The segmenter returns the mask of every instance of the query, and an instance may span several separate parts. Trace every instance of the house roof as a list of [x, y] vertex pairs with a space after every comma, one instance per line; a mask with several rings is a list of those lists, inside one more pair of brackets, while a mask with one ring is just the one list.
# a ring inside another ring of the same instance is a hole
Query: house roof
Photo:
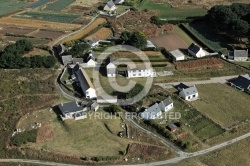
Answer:
[[92, 108], [96, 108], [100, 106], [99, 105], [97, 102], [93, 102], [91, 105]]
[[141, 117], [145, 119], [149, 119], [153, 116], [156, 116], [160, 111], [161, 113], [161, 110], [158, 104], [159, 103], [155, 103], [155, 104], [145, 110], [145, 111], [141, 113]]
[[189, 50], [196, 54], [197, 53], [200, 51], [200, 47], [193, 43], [188, 47], [188, 51]]
[[73, 58], [72, 60], [72, 55], [65, 55], [61, 57], [62, 59], [63, 64], [65, 65], [69, 63], [72, 63]]
[[233, 55], [235, 57], [248, 57], [248, 50], [234, 50]]
[[149, 48], [155, 48], [155, 45], [149, 40], [147, 40], [147, 44], [146, 47]]
[[84, 59], [82, 58], [73, 58], [73, 64], [77, 64], [80, 63], [78, 64], [84, 63]]
[[171, 125], [166, 126], [172, 130], [179, 128], [174, 124], [169, 124]]
[[193, 87], [191, 87], [181, 90], [183, 91], [185, 96], [188, 96], [198, 93], [197, 89], [194, 85]]
[[125, 1], [123, 0], [115, 0], [114, 4], [115, 3], [116, 4], [123, 3]]
[[86, 72], [81, 68], [80, 68], [78, 64], [76, 64], [74, 68], [73, 69], [73, 70], [75, 73], [78, 80], [83, 91], [85, 91], [89, 89], [89, 88], [93, 88], [94, 90], [94, 87], [91, 81], [90, 80], [90, 79]]
[[100, 41], [95, 37], [93, 37], [90, 41], [89, 39], [87, 43], [90, 45], [92, 45]]
[[111, 7], [115, 6], [114, 2], [111, 0], [109, 1], [108, 1], [106, 5], [110, 8], [113, 8]]
[[80, 111], [84, 109], [84, 106], [83, 106], [79, 104], [76, 103], [78, 102], [71, 102], [67, 103], [62, 103], [59, 105], [58, 105], [60, 110], [63, 114], [76, 112]]
[[246, 78], [250, 80], [250, 78], [249, 74], [243, 74], [245, 75], [241, 75], [241, 76]]
[[136, 67], [132, 67], [128, 65], [127, 66], [127, 70], [130, 71], [144, 70], [149, 70], [153, 68], [150, 67], [145, 66], [147, 65], [136, 65]]
[[185, 57], [185, 55], [178, 49], [176, 50], [170, 51], [170, 54], [176, 58]]
[[167, 106], [173, 103], [173, 101], [170, 97], [160, 102], [163, 104], [166, 106]]
[[182, 83], [179, 84], [174, 87], [177, 88], [179, 90], [186, 89], [190, 87]]
[[116, 68], [107, 68], [107, 74], [116, 74]]
[[238, 88], [242, 89], [246, 89], [250, 87], [250, 80], [247, 78], [243, 76], [239, 76], [236, 78], [228, 81], [231, 83], [238, 87]]

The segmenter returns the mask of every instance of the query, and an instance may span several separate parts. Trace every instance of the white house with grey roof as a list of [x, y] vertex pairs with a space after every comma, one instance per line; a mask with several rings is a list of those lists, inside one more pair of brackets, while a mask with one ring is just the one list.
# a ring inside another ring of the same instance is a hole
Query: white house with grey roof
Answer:
[[90, 45], [92, 47], [98, 46], [100, 41], [100, 40], [95, 37], [94, 37], [91, 39], [86, 41], [86, 43]]
[[195, 85], [191, 87], [189, 87], [184, 84], [181, 85], [183, 85], [181, 89], [181, 87], [178, 87], [179, 92], [179, 96], [184, 99], [188, 101], [193, 101], [197, 99], [198, 99], [198, 91]]
[[173, 107], [173, 101], [170, 97], [164, 100], [159, 103], [159, 107], [161, 108], [161, 111], [166, 112], [172, 109]]
[[97, 63], [96, 60], [94, 53], [95, 52], [90, 51], [92, 52], [89, 52], [88, 57], [86, 59], [86, 65], [84, 66], [89, 67], [95, 67]]
[[116, 10], [116, 7], [114, 2], [112, 1], [114, 0], [109, 0], [111, 1], [108, 1], [106, 5], [105, 5], [103, 10], [106, 11], [110, 11], [108, 12]]
[[86, 98], [92, 99], [90, 98], [95, 98], [97, 97], [95, 88], [86, 72], [77, 64], [76, 64], [73, 69], [73, 71], [76, 77], [77, 82]]
[[140, 114], [140, 117], [146, 120], [154, 119], [159, 118], [162, 114], [161, 108], [160, 108], [158, 103], [156, 103], [150, 107], [146, 109], [145, 110], [145, 111]]
[[205, 52], [202, 48], [197, 45], [193, 43], [188, 47], [188, 53], [197, 58], [200, 58], [205, 56], [207, 54]]
[[147, 67], [143, 65], [135, 67], [130, 67], [128, 64], [127, 69], [127, 78], [143, 77], [155, 77], [157, 76], [156, 73], [152, 67]]
[[237, 61], [247, 61], [248, 59], [248, 49], [244, 50], [238, 50], [230, 51], [228, 54], [228, 59], [234, 60]]
[[108, 77], [116, 77], [116, 68], [117, 68], [113, 61], [113, 57], [111, 55], [109, 58], [108, 56], [106, 68], [107, 76]]
[[87, 111], [87, 107], [86, 106], [81, 104], [82, 103], [74, 102], [70, 102], [68, 103], [61, 103], [58, 107], [60, 111], [60, 116], [62, 120], [71, 119], [78, 120], [87, 118], [87, 115], [85, 111]]

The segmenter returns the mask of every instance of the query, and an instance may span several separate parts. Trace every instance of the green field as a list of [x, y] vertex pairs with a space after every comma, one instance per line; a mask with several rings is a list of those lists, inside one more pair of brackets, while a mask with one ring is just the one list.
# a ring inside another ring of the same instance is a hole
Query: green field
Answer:
[[197, 137], [202, 141], [214, 137], [223, 133], [225, 131], [220, 126], [214, 123], [214, 122], [191, 107], [191, 108], [178, 99], [173, 98], [174, 100], [174, 107], [177, 112], [181, 113], [181, 117], [180, 122], [182, 122], [184, 124], [188, 124], [188, 125], [190, 129], [194, 134]]
[[29, 3], [25, 1], [21, 0], [1, 0], [0, 3], [0, 16], [13, 12], [24, 6], [28, 5]]
[[246, 62], [236, 62], [236, 61], [232, 63], [234, 63], [245, 67], [250, 68], [250, 61], [249, 60]]
[[180, 35], [180, 38], [184, 40], [188, 45], [191, 45], [192, 43], [196, 43], [189, 35], [182, 30], [179, 26], [175, 25], [174, 26], [174, 31], [179, 37]]
[[144, 10], [144, 9], [153, 10], [159, 11], [159, 17], [164, 19], [171, 20], [185, 19], [191, 17], [203, 16], [206, 14], [206, 10], [205, 10], [201, 8], [196, 8], [192, 7], [188, 8], [172, 8], [169, 4], [165, 3], [154, 3], [149, 0], [145, 0], [140, 4], [138, 5], [139, 9]]
[[184, 25], [187, 30], [192, 33], [195, 37], [213, 50], [218, 51], [224, 51], [228, 48], [229, 48], [228, 44], [230, 44], [230, 40], [225, 38], [224, 36], [216, 33], [214, 28], [210, 25], [206, 23], [192, 23], [190, 24]]
[[46, 8], [48, 10], [60, 11], [64, 9], [69, 5], [74, 2], [76, 1], [74, 0], [58, 0]]
[[169, 166], [218, 166], [234, 166], [238, 165], [243, 166], [249, 166], [249, 162], [250, 162], [249, 158], [250, 150], [249, 145], [250, 147], [250, 138], [248, 138], [233, 144], [226, 147], [204, 155], [184, 160], [178, 163], [173, 164], [169, 164]]
[[71, 23], [76, 19], [79, 17], [80, 17], [80, 15], [72, 14], [53, 13], [49, 12], [34, 12], [30, 11], [32, 12], [25, 12], [14, 16], [14, 17], [23, 18], [31, 19], [35, 20], [39, 20], [55, 22], [67, 23]]
[[[114, 115], [109, 117], [113, 119], [99, 118], [95, 120], [94, 115], [86, 119], [77, 121], [73, 120], [67, 120], [64, 122], [59, 121], [56, 114], [51, 113], [47, 110], [42, 111], [33, 113], [35, 115], [30, 115], [27, 119], [20, 120], [19, 127], [29, 128], [31, 123], [32, 124], [36, 122], [46, 124], [48, 130], [53, 131], [53, 136], [42, 141], [38, 143], [34, 143], [31, 145], [26, 145], [32, 147], [46, 149], [53, 152], [66, 154], [69, 155], [74, 155], [94, 157], [97, 156], [118, 156], [120, 151], [124, 152], [130, 142], [134, 142], [125, 138], [121, 138], [117, 136], [118, 132], [125, 130], [121, 126], [121, 119]], [[100, 110], [98, 113], [106, 113]], [[36, 115], [38, 117], [34, 119]]]
[[244, 121], [247, 119], [250, 119], [250, 107], [249, 103], [250, 99], [250, 95], [248, 95], [229, 86], [224, 84], [205, 84], [203, 85], [197, 85], [198, 91], [199, 91], [199, 95], [201, 100], [199, 100], [192, 102], [192, 104], [196, 109], [215, 121], [216, 122], [225, 128]]

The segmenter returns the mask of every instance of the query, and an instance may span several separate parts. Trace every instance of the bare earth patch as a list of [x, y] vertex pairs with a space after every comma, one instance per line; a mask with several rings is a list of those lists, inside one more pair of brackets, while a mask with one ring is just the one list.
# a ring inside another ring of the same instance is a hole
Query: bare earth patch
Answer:
[[52, 127], [48, 124], [44, 124], [40, 129], [39, 127], [37, 138], [36, 143], [42, 143], [46, 141], [48, 141], [52, 139], [53, 139], [53, 131]]
[[140, 31], [150, 38], [153, 37], [158, 36], [172, 30], [173, 29], [172, 25], [168, 24], [159, 27], [151, 23], [150, 20], [151, 16], [157, 15], [156, 14], [156, 12], [152, 11], [148, 12], [140, 11], [131, 11], [115, 20], [110, 19], [109, 21], [111, 21], [114, 28], [114, 31], [117, 33], [114, 35], [118, 36], [124, 31]]
[[186, 49], [188, 48], [188, 44], [178, 35], [175, 33], [168, 33], [168, 34], [161, 36], [163, 35], [149, 39], [157, 46], [160, 47], [164, 47], [165, 49], [170, 51], [178, 49]]

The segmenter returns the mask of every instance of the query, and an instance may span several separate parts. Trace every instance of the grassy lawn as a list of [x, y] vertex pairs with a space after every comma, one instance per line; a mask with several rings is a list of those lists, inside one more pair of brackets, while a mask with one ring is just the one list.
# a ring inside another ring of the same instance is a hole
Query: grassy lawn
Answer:
[[181, 117], [180, 122], [184, 123], [182, 124], [187, 124], [187, 128], [197, 137], [202, 141], [214, 137], [223, 133], [224, 131], [220, 126], [216, 124], [211, 120], [196, 110], [191, 107], [191, 108], [187, 105], [182, 102], [181, 100], [173, 98], [174, 102], [175, 111], [181, 113]]
[[198, 110], [210, 118], [217, 123], [226, 128], [250, 118], [250, 106], [249, 104], [250, 96], [227, 85], [223, 84], [206, 84], [204, 85], [197, 85], [200, 97], [201, 100], [199, 100], [192, 102], [192, 105]]
[[138, 4], [139, 9], [144, 10], [142, 9], [155, 10], [159, 11], [158, 16], [159, 14], [159, 17], [170, 20], [174, 20], [183, 19], [191, 17], [203, 16], [206, 14], [206, 10], [205, 10], [201, 8], [191, 8], [193, 7], [187, 8], [173, 8], [167, 3], [153, 3], [149, 0], [144, 0], [139, 6]]
[[15, 0], [1, 0], [0, 5], [0, 16], [13, 12], [24, 6], [29, 4], [29, 3], [25, 1]]
[[60, 11], [64, 9], [72, 3], [76, 1], [74, 0], [59, 0], [50, 5], [45, 9], [49, 10]]
[[172, 166], [199, 166], [203, 165], [216, 166], [220, 165], [235, 166], [235, 165], [248, 166], [250, 161], [249, 159], [250, 147], [249, 149], [250, 143], [250, 138], [246, 139], [228, 146], [225, 148], [200, 156], [184, 160], [184, 161], [178, 163], [172, 164], [169, 165]]
[[191, 43], [196, 43], [192, 38], [183, 31], [180, 27], [175, 25], [174, 27], [174, 31], [179, 37], [180, 35], [180, 39], [181, 38], [189, 45], [193, 44]]
[[250, 61], [246, 61], [248, 62], [235, 62], [233, 63], [238, 64], [245, 67], [250, 68]]
[[74, 14], [55, 13], [49, 12], [39, 12], [29, 11], [13, 16], [19, 18], [24, 18], [36, 20], [50, 21], [53, 22], [70, 23], [71, 23], [75, 20], [80, 17], [80, 15]]
[[214, 28], [210, 25], [206, 23], [191, 23], [191, 24], [184, 25], [190, 32], [200, 40], [205, 43], [205, 44], [213, 49], [213, 50], [218, 51], [224, 51], [228, 48], [229, 48], [228, 44], [230, 44], [230, 39], [227, 39], [222, 35], [216, 33]]
[[116, 10], [118, 15], [123, 13], [127, 11], [129, 8], [130, 10], [130, 6], [125, 6], [119, 5], [118, 7], [117, 5], [117, 10]]
[[[125, 130], [121, 126], [121, 118], [112, 115], [112, 119], [103, 119], [105, 118], [96, 119], [92, 116], [86, 119], [77, 121], [73, 120], [69, 120], [64, 122], [60, 122], [57, 118], [56, 114], [47, 110], [43, 110], [45, 111], [36, 112], [24, 119], [19, 122], [19, 127], [27, 127], [31, 124], [37, 123], [41, 123], [45, 126], [47, 126], [47, 131], [51, 130], [53, 132], [52, 135], [47, 137], [43, 136], [43, 139], [39, 141], [39, 143], [32, 144], [27, 146], [46, 149], [53, 152], [73, 155], [86, 156], [118, 156], [120, 151], [125, 151], [125, 150], [130, 142], [134, 142], [125, 138], [121, 138], [117, 136], [118, 132]], [[104, 113], [104, 111], [100, 111], [97, 113]]]

